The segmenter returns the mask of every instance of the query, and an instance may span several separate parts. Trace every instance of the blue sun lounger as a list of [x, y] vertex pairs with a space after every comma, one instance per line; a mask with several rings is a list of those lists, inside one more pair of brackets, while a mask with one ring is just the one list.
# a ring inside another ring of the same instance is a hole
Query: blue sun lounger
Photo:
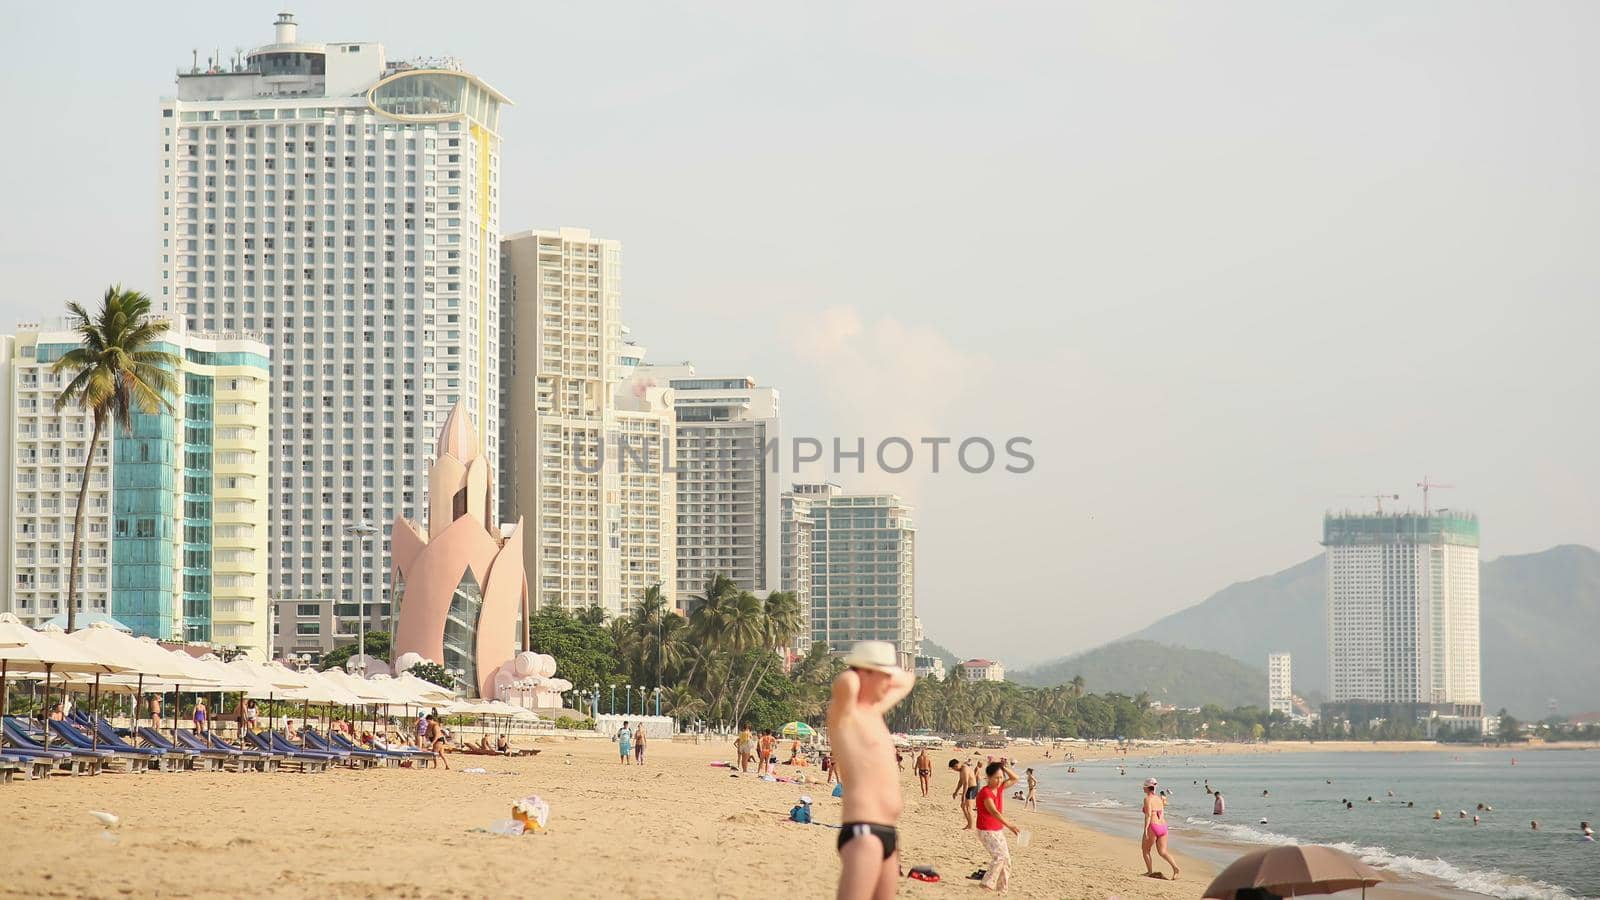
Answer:
[[96, 742], [71, 723], [64, 721], [51, 721], [47, 724], [57, 736], [74, 750], [94, 752], [103, 751], [111, 754], [110, 759], [125, 767], [128, 772], [142, 772], [158, 764], [159, 755], [146, 750], [125, 745], [120, 746], [110, 745], [103, 742], [96, 746]]
[[110, 752], [81, 751], [55, 742], [47, 751], [43, 745], [18, 718], [7, 716], [3, 724], [4, 741], [9, 745], [6, 752], [16, 755], [41, 756], [55, 760], [57, 764], [76, 774], [97, 774], [110, 757]]
[[173, 754], [179, 754], [187, 766], [207, 771], [223, 769], [230, 758], [227, 754], [214, 750], [201, 750], [176, 744], [165, 734], [157, 729], [149, 727], [139, 727], [138, 736], [149, 747]]
[[275, 731], [262, 733], [247, 733], [245, 738], [258, 748], [280, 754], [287, 761], [299, 765], [302, 771], [311, 771], [324, 770], [337, 759], [331, 754], [297, 748], [285, 741]]
[[219, 768], [226, 769], [229, 764], [233, 765], [235, 771], [264, 770], [265, 754], [233, 748], [225, 748], [213, 746], [189, 729], [179, 729], [177, 746], [182, 749], [199, 753], [202, 758], [211, 760], [217, 763]]
[[[254, 760], [261, 771], [269, 772], [278, 770], [281, 762], [284, 761], [284, 755], [251, 746], [241, 746], [229, 743], [213, 732], [206, 736], [209, 745], [220, 751], [241, 753], [244, 761]], [[180, 730], [180, 739], [189, 734], [191, 740], [202, 740], [190, 732]]]
[[332, 743], [339, 748], [351, 750], [366, 750], [380, 754], [398, 763], [419, 762], [424, 766], [430, 764], [433, 760], [433, 754], [425, 752], [406, 749], [397, 749], [384, 746], [375, 741], [371, 748], [355, 745], [346, 735], [336, 733], [329, 736]]
[[310, 748], [320, 751], [344, 754], [343, 762], [369, 767], [381, 764], [387, 766], [393, 764], [394, 760], [386, 755], [375, 751], [331, 744], [323, 735], [314, 731], [306, 731], [306, 742]]

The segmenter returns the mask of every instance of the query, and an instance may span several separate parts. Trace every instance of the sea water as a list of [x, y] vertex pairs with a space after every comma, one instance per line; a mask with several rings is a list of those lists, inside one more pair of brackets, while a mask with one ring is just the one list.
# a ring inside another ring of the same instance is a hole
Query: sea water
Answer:
[[[1542, 900], [1600, 896], [1600, 843], [1582, 841], [1580, 820], [1600, 828], [1600, 751], [1560, 751], [1271, 752], [1242, 755], [1140, 755], [1132, 752], [1127, 759], [1053, 764], [1041, 772], [1041, 799], [1093, 824], [1136, 835], [1144, 780], [1154, 776], [1168, 792], [1167, 818], [1174, 827], [1174, 843], [1223, 841], [1242, 851], [1249, 844], [1317, 843], [1336, 846], [1419, 884], [1503, 898]], [[1214, 799], [1203, 790], [1206, 783], [1225, 794], [1226, 814], [1212, 816]]]

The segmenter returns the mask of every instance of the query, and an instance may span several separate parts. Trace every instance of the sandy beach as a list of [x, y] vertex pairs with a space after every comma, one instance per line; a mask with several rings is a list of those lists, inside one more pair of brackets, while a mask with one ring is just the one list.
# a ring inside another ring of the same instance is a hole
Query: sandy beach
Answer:
[[[0, 789], [0, 842], [8, 857], [0, 897], [304, 896], [373, 897], [607, 896], [681, 898], [831, 895], [837, 874], [836, 829], [787, 823], [785, 814], [802, 792], [814, 796], [817, 823], [838, 823], [839, 803], [822, 786], [769, 783], [710, 765], [733, 756], [731, 743], [652, 742], [645, 768], [617, 765], [614, 744], [592, 739], [555, 738], [525, 743], [544, 752], [525, 760], [452, 755], [452, 769], [340, 771], [312, 775], [183, 773], [52, 778], [49, 782], [15, 782]], [[1034, 834], [1031, 847], [1015, 851], [1011, 896], [1026, 898], [1195, 898], [1213, 873], [1208, 865], [1179, 855], [1184, 877], [1176, 883], [1147, 879], [1134, 841], [1105, 836], [1044, 812], [1022, 811], [1014, 800], [1006, 812]], [[954, 783], [940, 751], [932, 796], [922, 799], [907, 759], [901, 841], [904, 865], [932, 865], [945, 879], [939, 885], [902, 881], [902, 897], [975, 896], [978, 889], [965, 877], [988, 859], [949, 796]], [[509, 837], [473, 831], [508, 816], [511, 800], [537, 793], [552, 804], [551, 822], [543, 834]], [[88, 812], [103, 809], [121, 816], [121, 826], [109, 834]], [[477, 766], [488, 774], [465, 774], [460, 769]], [[1024, 762], [1043, 754], [1029, 747]]]

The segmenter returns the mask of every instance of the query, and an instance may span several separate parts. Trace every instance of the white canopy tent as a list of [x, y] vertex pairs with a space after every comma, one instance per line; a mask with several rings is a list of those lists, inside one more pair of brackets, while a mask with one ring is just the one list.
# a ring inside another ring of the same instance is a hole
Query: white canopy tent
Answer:
[[[96, 677], [126, 671], [128, 667], [118, 660], [104, 658], [91, 649], [66, 640], [63, 636], [28, 629], [11, 613], [0, 613], [0, 718], [5, 714], [6, 682], [10, 673], [45, 675], [45, 698], [47, 703], [53, 679], [56, 674], [71, 675], [88, 674]], [[51, 741], [48, 728], [45, 733], [45, 745]]]

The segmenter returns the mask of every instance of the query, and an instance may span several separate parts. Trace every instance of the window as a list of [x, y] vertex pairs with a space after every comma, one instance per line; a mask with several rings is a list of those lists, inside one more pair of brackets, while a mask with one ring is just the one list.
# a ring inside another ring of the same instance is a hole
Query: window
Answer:
[[304, 617], [314, 617], [320, 615], [320, 607], [316, 604], [297, 604], [296, 609], [297, 616]]
[[320, 635], [320, 623], [314, 622], [302, 622], [296, 624], [296, 635], [302, 635], [313, 636]]

